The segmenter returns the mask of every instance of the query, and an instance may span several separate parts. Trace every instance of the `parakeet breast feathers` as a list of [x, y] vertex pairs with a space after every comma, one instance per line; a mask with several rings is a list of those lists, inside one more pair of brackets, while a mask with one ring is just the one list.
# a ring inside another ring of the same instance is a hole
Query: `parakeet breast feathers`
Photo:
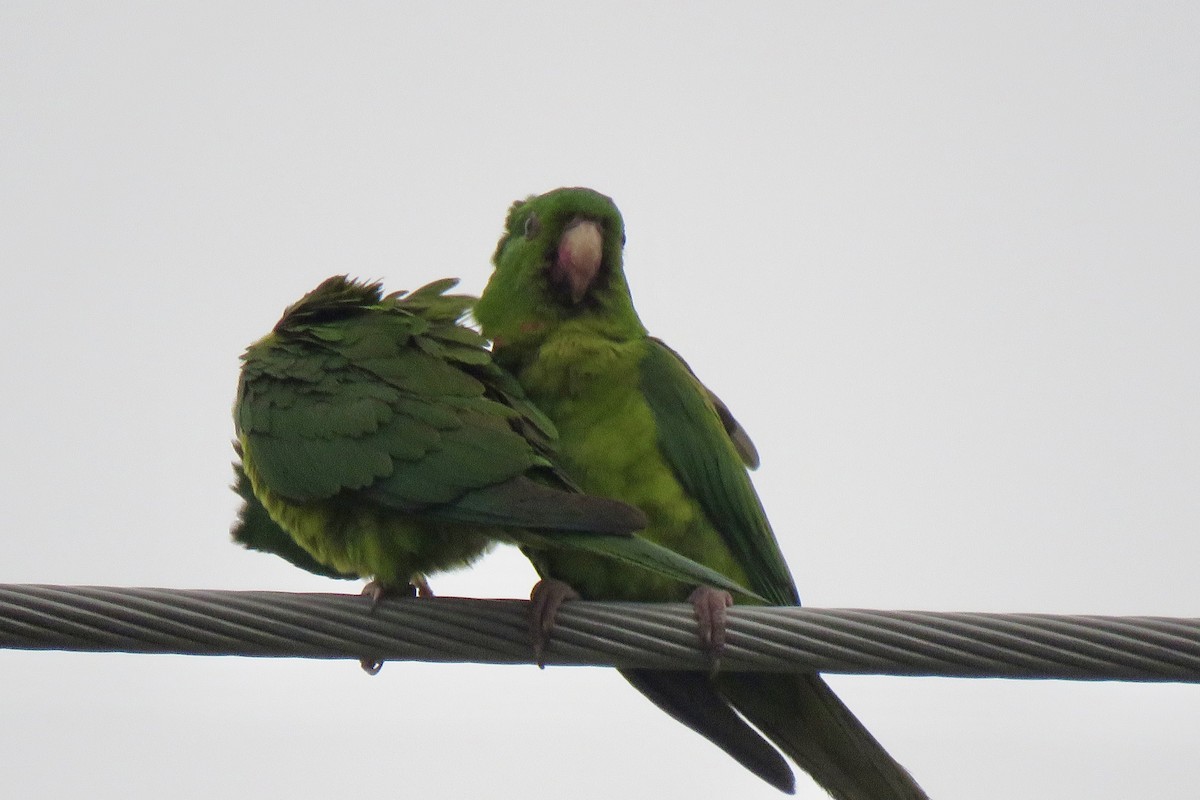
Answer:
[[[557, 424], [560, 450], [566, 468], [585, 492], [618, 499], [642, 509], [650, 521], [643, 535], [655, 542], [709, 566], [741, 583], [748, 578], [730, 550], [721, 544], [702, 508], [681, 484], [660, 452], [657, 422], [641, 388], [642, 366], [649, 344], [648, 338], [618, 341], [599, 336], [578, 325], [565, 325], [548, 338], [517, 376], [531, 398]], [[685, 599], [690, 588], [644, 571], [608, 564], [578, 570], [580, 559], [551, 557], [551, 573], [570, 583], [585, 596], [605, 597], [617, 592], [629, 599]]]

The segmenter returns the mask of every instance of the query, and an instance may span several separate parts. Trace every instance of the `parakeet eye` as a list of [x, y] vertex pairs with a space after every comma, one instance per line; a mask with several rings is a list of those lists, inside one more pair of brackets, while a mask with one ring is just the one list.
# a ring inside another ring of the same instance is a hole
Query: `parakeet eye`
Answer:
[[524, 225], [524, 235], [526, 239], [531, 239], [539, 233], [540, 229], [540, 222], [535, 214], [531, 214], [527, 218]]

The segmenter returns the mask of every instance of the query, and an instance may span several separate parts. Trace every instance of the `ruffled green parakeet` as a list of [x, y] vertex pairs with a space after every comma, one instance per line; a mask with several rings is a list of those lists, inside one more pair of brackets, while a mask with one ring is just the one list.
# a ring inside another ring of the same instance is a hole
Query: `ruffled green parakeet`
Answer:
[[248, 548], [272, 552], [305, 569], [329, 576], [371, 578], [376, 592], [425, 586], [424, 575], [469, 564], [497, 541], [515, 542], [533, 553], [563, 547], [649, 569], [669, 580], [688, 581], [711, 571], [632, 534], [646, 524], [642, 512], [624, 502], [583, 494], [556, 463], [554, 426], [526, 397], [514, 378], [494, 364], [481, 336], [459, 322], [475, 298], [445, 293], [456, 281], [440, 280], [414, 292], [383, 295], [379, 284], [332, 277], [287, 309], [273, 331], [246, 350], [234, 410], [239, 455], [237, 489], [246, 501], [232, 534]]
[[[485, 336], [492, 338], [495, 361], [514, 374], [530, 400], [553, 422], [559, 433], [559, 451], [568, 474], [587, 493], [621, 500], [642, 509], [649, 521], [642, 535], [716, 570], [776, 605], [799, 605], [798, 593], [746, 469], [758, 460], [749, 440], [726, 408], [696, 377], [679, 355], [648, 334], [635, 311], [623, 271], [624, 221], [610, 198], [588, 189], [566, 188], [513, 204], [494, 257], [495, 270], [474, 311]], [[782, 750], [838, 800], [925, 799], [924, 792], [816, 675], [627, 670], [624, 677], [664, 710], [715, 743], [753, 772], [783, 791], [794, 791], [794, 774], [778, 750]], [[560, 550], [529, 553], [542, 577], [567, 583], [584, 599], [676, 602], [691, 597], [710, 647], [719, 651], [727, 594], [711, 587], [696, 588], [582, 553]]]

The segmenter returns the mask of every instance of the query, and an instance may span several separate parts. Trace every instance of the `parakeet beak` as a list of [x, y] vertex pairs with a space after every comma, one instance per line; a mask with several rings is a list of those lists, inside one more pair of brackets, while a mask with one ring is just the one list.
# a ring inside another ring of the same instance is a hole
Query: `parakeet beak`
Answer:
[[590, 288], [598, 273], [602, 262], [603, 248], [603, 236], [600, 226], [592, 220], [577, 218], [568, 224], [560, 239], [555, 260], [551, 267], [551, 275], [555, 283], [566, 288], [574, 304], [578, 304]]

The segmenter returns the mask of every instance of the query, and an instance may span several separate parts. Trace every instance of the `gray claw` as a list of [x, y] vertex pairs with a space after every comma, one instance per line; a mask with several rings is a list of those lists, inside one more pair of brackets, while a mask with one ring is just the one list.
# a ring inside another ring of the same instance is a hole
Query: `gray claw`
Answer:
[[370, 611], [373, 613], [380, 603], [392, 590], [377, 580], [372, 580], [362, 588], [361, 595], [371, 598], [371, 604]]
[[531, 606], [530, 631], [535, 658], [539, 668], [544, 668], [544, 655], [550, 632], [554, 626], [558, 611], [564, 602], [581, 598], [579, 594], [568, 584], [556, 579], [542, 579], [534, 586], [530, 594]]
[[[386, 585], [377, 580], [370, 581], [362, 590], [362, 595], [371, 598], [369, 613], [374, 613], [382, 600], [390, 596], [413, 597], [434, 597], [433, 593], [424, 577], [419, 575], [413, 578], [410, 584], [401, 589]], [[360, 667], [369, 675], [378, 675], [385, 662], [377, 658], [364, 658], [360, 660]]]
[[700, 586], [689, 595], [689, 601], [693, 606], [698, 625], [698, 632], [701, 648], [707, 652], [712, 662], [712, 673], [715, 675], [719, 669], [721, 653], [726, 643], [726, 609], [734, 604], [732, 596], [728, 591], [719, 590], [709, 586]]

